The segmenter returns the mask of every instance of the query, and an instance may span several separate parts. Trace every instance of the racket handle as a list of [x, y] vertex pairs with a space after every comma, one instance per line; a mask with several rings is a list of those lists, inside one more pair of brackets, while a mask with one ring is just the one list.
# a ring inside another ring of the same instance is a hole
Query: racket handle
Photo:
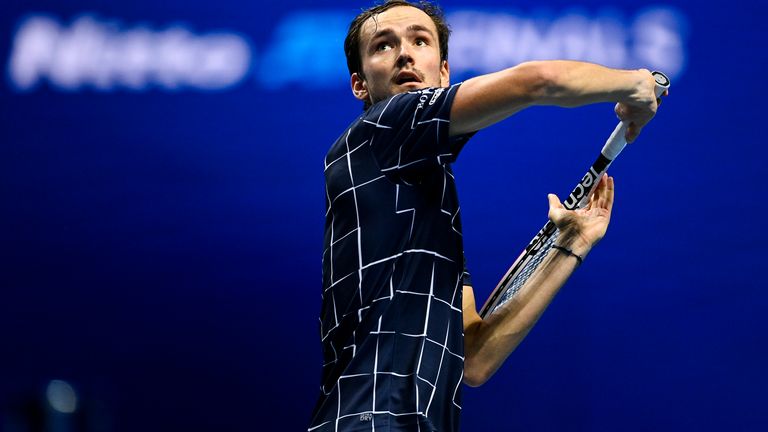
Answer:
[[[604, 156], [610, 160], [614, 160], [627, 144], [625, 137], [628, 124], [622, 120], [616, 127], [601, 151]], [[658, 98], [670, 87], [670, 81], [666, 75], [658, 71], [654, 71], [652, 74], [656, 81], [655, 93]]]

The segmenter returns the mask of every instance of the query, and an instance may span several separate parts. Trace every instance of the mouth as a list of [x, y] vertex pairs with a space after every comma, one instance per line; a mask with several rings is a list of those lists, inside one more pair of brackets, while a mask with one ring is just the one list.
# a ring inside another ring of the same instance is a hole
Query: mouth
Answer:
[[398, 85], [413, 84], [418, 84], [422, 82], [421, 77], [417, 73], [408, 71], [403, 71], [398, 74], [395, 78], [394, 82]]

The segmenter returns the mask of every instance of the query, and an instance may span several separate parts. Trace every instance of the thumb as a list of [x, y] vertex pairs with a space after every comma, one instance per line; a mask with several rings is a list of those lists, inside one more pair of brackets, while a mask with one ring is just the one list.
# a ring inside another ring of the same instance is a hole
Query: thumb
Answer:
[[548, 198], [550, 210], [555, 209], [564, 208], [558, 197], [554, 194], [548, 194], [547, 196]]

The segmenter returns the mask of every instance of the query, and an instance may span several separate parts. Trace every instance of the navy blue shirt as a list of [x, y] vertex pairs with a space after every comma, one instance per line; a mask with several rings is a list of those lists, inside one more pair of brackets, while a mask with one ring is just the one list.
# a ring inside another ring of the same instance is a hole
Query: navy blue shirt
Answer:
[[338, 138], [325, 157], [325, 174], [327, 207], [323, 259], [323, 287], [320, 326], [324, 358], [320, 396], [312, 417], [309, 431], [458, 431], [464, 358], [462, 310], [462, 286], [465, 282], [460, 212], [451, 165], [469, 136], [449, 138], [450, 109], [459, 84], [446, 88], [432, 88], [399, 94], [373, 105]]

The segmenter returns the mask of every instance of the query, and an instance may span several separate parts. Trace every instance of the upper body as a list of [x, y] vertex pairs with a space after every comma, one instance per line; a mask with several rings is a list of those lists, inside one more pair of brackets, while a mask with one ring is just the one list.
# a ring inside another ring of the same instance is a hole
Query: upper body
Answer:
[[[401, 333], [422, 338], [416, 350], [405, 350], [405, 359], [436, 343], [458, 361], [438, 363], [438, 374], [443, 374], [442, 365], [454, 371], [445, 382], [461, 379], [469, 385], [479, 385], [489, 378], [526, 335], [578, 263], [573, 257], [553, 251], [547, 256], [537, 272], [515, 298], [485, 320], [478, 316], [472, 286], [464, 283], [459, 209], [450, 166], [468, 135], [534, 105], [576, 106], [599, 102], [617, 102], [616, 113], [629, 124], [627, 139], [632, 142], [655, 113], [657, 105], [653, 78], [647, 70], [621, 71], [586, 63], [562, 61], [532, 62], [472, 79], [451, 88], [447, 52], [447, 33], [433, 14], [401, 2], [390, 2], [353, 21], [345, 44], [353, 94], [367, 106], [366, 112], [350, 126], [329, 151], [326, 161], [326, 185], [328, 192], [324, 270], [323, 324], [334, 323], [323, 330], [325, 360], [334, 366], [324, 368], [323, 394], [316, 415], [334, 394], [337, 412], [328, 420], [315, 416], [312, 427], [325, 423], [337, 427], [346, 403], [340, 378], [367, 375], [362, 386], [370, 397], [370, 410], [350, 412], [365, 421], [376, 416], [376, 401], [388, 400], [389, 419], [397, 419], [413, 406], [418, 417], [444, 426], [438, 430], [456, 430], [458, 410], [436, 410], [432, 404], [398, 400], [394, 387], [376, 389], [380, 370], [393, 377], [410, 376], [416, 388], [407, 397], [420, 398], [425, 387], [434, 399], [437, 375], [421, 376], [426, 363], [416, 358], [399, 373], [392, 369], [380, 369], [383, 330], [381, 323], [388, 319]], [[550, 194], [550, 217], [561, 231], [557, 242], [584, 258], [607, 230], [613, 198], [613, 179], [603, 178], [588, 208], [575, 212], [565, 210], [555, 196]], [[428, 324], [434, 315], [433, 304], [443, 307], [443, 342], [427, 336]], [[439, 282], [446, 297], [435, 297], [433, 271], [446, 263], [443, 274], [455, 279]], [[375, 251], [369, 254], [359, 246], [369, 231], [377, 232]], [[460, 405], [458, 382], [454, 394], [442, 393], [441, 405]], [[417, 208], [433, 212], [435, 216], [416, 223]], [[409, 300], [422, 297], [425, 310], [408, 309]], [[387, 291], [416, 293], [396, 303]], [[334, 265], [344, 255], [352, 263], [339, 273]], [[365, 371], [356, 371], [358, 353], [368, 357]], [[336, 248], [350, 239], [358, 245], [337, 253]], [[337, 231], [333, 219], [346, 220], [346, 230]], [[408, 327], [418, 321], [425, 329], [411, 334]], [[401, 352], [395, 341], [386, 347], [388, 354]], [[343, 291], [348, 302], [342, 305], [333, 299]], [[432, 244], [434, 235], [448, 240], [445, 245]], [[380, 190], [370, 195], [362, 190], [369, 186]], [[348, 314], [348, 321], [339, 320], [339, 310]], [[368, 174], [355, 179], [356, 168]], [[325, 340], [342, 334], [333, 344]], [[339, 288], [353, 280], [345, 291]]]
[[324, 354], [321, 395], [315, 409], [311, 426], [315, 430], [400, 430], [449, 431], [458, 429], [464, 356], [462, 290], [469, 283], [464, 274], [460, 210], [451, 166], [468, 137], [448, 135], [451, 104], [460, 85], [447, 88], [433, 88], [397, 94], [370, 107], [344, 131], [325, 157], [326, 214], [323, 260], [323, 303], [321, 311], [321, 336]]

